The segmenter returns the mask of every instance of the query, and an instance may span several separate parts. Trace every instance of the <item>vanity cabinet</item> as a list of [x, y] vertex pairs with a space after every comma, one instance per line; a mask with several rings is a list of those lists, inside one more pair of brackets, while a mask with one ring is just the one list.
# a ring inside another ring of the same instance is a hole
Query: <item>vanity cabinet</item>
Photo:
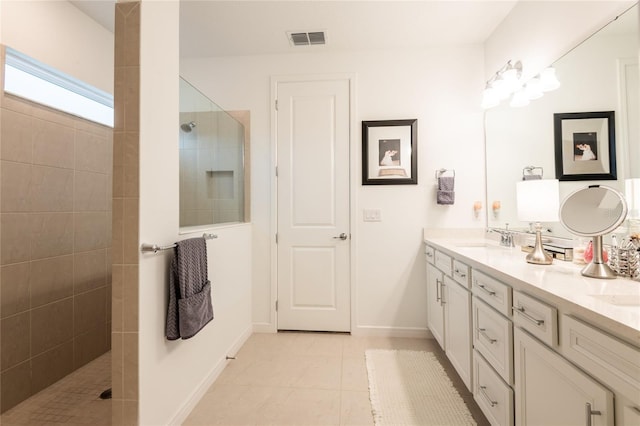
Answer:
[[635, 425], [640, 425], [640, 349], [618, 339], [575, 317], [563, 314], [562, 318], [560, 347], [562, 354], [596, 379], [604, 383], [615, 393], [615, 411], [616, 425], [620, 426]]
[[471, 369], [471, 298], [469, 288], [469, 267], [445, 254], [427, 246], [425, 253], [427, 261], [426, 271], [427, 281], [427, 310], [428, 326], [434, 337], [438, 342], [462, 380], [470, 391], [472, 378]]
[[444, 281], [445, 353], [469, 390], [471, 387], [471, 352], [470, 317], [471, 297], [468, 289], [464, 288], [448, 276], [444, 276]]
[[[433, 330], [440, 330], [440, 342], [457, 370], [465, 361], [455, 361], [458, 353], [455, 337], [469, 320], [464, 317], [465, 295], [470, 296], [470, 310], [472, 346], [469, 351], [471, 355], [471, 388], [476, 402], [492, 425], [520, 426], [579, 425], [640, 426], [640, 336], [632, 327], [631, 332], [609, 320], [601, 323], [602, 316], [607, 317], [607, 310], [595, 311], [550, 290], [550, 284], [562, 285], [563, 293], [569, 285], [579, 294], [589, 295], [600, 288], [599, 283], [573, 276], [571, 268], [547, 269], [545, 275], [535, 274], [544, 267], [518, 264], [512, 267], [513, 262], [523, 262], [520, 252], [477, 249], [462, 251], [451, 245], [434, 243], [427, 274], [431, 290], [429, 297], [435, 300], [440, 310], [433, 309], [437, 321], [428, 326]], [[582, 290], [582, 286], [594, 286], [588, 290]]]
[[493, 425], [510, 426], [514, 424], [513, 369], [513, 324], [509, 316], [511, 312], [512, 290], [509, 286], [475, 269], [472, 272], [472, 281], [473, 303], [472, 302], [474, 376], [475, 380], [473, 392], [474, 398], [485, 415]]
[[597, 426], [614, 425], [614, 399], [611, 391], [558, 355], [520, 328], [516, 328], [514, 333], [516, 424], [524, 426], [543, 425], [592, 425]]
[[442, 297], [444, 281], [444, 274], [431, 263], [427, 263], [426, 271], [427, 281], [427, 316], [428, 326], [432, 334], [441, 347], [445, 348], [444, 319], [444, 305], [442, 302]]

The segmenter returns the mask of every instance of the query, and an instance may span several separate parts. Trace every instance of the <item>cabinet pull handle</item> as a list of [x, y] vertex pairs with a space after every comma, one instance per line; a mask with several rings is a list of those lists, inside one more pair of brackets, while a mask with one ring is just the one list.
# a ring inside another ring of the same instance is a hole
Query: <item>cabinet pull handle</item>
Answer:
[[492, 290], [486, 288], [486, 286], [482, 284], [478, 284], [478, 287], [487, 293], [491, 296], [495, 296], [496, 292]]
[[484, 337], [488, 340], [490, 344], [493, 344], [497, 342], [497, 339], [494, 339], [490, 337], [489, 336], [486, 332], [486, 329], [482, 328], [477, 328], [478, 333]]
[[540, 320], [533, 317], [525, 311], [525, 308], [520, 306], [515, 307], [515, 305], [512, 309], [519, 314], [523, 316], [523, 318], [524, 318], [538, 326], [544, 324], [544, 320]]
[[488, 401], [491, 407], [498, 405], [498, 402], [493, 400], [492, 399], [487, 393], [486, 390], [486, 386], [480, 386], [480, 392], [483, 397]]
[[441, 284], [440, 280], [436, 278], [436, 300], [437, 302], [441, 302], [441, 297], [440, 292], [441, 288]]
[[433, 254], [431, 252], [427, 252], [426, 255], [427, 257], [432, 258], [433, 258]]
[[594, 410], [590, 409], [592, 408], [591, 404], [587, 402], [585, 406], [586, 422], [586, 426], [592, 426], [592, 416], [595, 415], [602, 415], [601, 411]]
[[440, 284], [441, 288], [441, 292], [440, 299], [441, 305], [444, 305], [446, 302], [444, 298], [444, 288], [445, 286], [444, 281], [441, 281]]
[[466, 276], [467, 275], [458, 269], [455, 269], [454, 272], [462, 278], [465, 278]]

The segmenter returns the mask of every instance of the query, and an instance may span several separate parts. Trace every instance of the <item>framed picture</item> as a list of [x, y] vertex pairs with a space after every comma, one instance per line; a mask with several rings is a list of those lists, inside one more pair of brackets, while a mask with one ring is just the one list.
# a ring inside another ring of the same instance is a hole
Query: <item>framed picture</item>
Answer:
[[567, 113], [554, 113], [554, 133], [556, 178], [562, 181], [597, 180], [616, 180], [615, 123], [615, 111], [607, 111], [603, 112]]
[[417, 119], [362, 121], [362, 185], [411, 184], [417, 184]]

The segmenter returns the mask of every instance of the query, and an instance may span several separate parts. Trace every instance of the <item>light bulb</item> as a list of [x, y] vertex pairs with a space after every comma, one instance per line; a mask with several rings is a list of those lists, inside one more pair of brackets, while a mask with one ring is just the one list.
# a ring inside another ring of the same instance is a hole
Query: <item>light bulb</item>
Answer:
[[543, 92], [540, 88], [540, 81], [539, 77], [535, 77], [528, 81], [524, 89], [526, 93], [529, 100], [533, 100], [541, 98], [543, 96]]
[[552, 66], [543, 70], [540, 75], [540, 89], [544, 92], [555, 90], [560, 87], [560, 83], [556, 76], [556, 71]]
[[529, 104], [529, 99], [525, 91], [526, 90], [520, 90], [515, 93], [514, 94], [511, 100], [510, 105], [512, 107], [521, 107], [525, 106]]

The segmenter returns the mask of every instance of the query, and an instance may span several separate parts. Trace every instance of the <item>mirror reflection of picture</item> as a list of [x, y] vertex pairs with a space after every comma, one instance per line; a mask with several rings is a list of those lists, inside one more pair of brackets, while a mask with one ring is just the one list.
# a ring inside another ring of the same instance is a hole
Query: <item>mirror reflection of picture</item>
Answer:
[[586, 133], [573, 133], [574, 149], [574, 161], [593, 161], [597, 160], [597, 132], [588, 132]]

